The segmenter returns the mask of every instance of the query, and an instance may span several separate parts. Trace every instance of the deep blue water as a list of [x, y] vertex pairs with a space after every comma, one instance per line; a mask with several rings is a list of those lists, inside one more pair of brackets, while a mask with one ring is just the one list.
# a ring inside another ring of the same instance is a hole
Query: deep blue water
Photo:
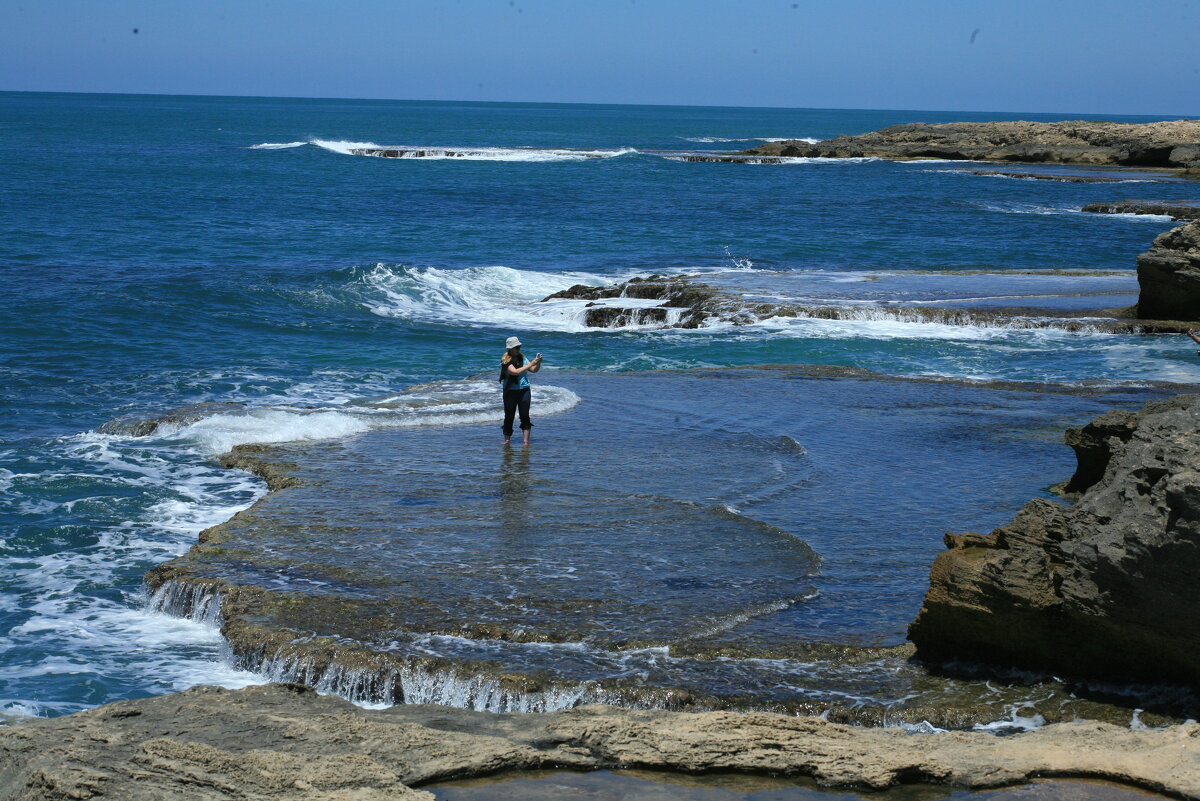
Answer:
[[[806, 161], [777, 165], [683, 163], [653, 151], [736, 150], [766, 139], [859, 133], [902, 122], [1056, 117], [922, 112], [454, 103], [0, 93], [0, 533], [1, 706], [11, 712], [49, 714], [206, 681], [234, 684], [256, 679], [223, 666], [213, 630], [141, 611], [140, 580], [145, 569], [188, 548], [200, 528], [222, 520], [263, 493], [257, 480], [216, 468], [209, 457], [235, 443], [352, 435], [368, 425], [357, 419], [304, 416], [297, 406], [335, 406], [419, 383], [491, 371], [504, 337], [517, 332], [548, 354], [547, 367], [610, 371], [777, 364], [821, 364], [868, 368], [888, 375], [1124, 384], [1200, 381], [1194, 347], [1178, 338], [905, 323], [891, 319], [775, 321], [694, 331], [584, 330], [576, 308], [542, 307], [534, 302], [567, 286], [655, 273], [704, 273], [720, 283], [767, 296], [842, 304], [903, 298], [981, 304], [1087, 306], [1078, 296], [1104, 292], [1095, 307], [1127, 305], [1136, 290], [1133, 258], [1173, 224], [1163, 219], [1079, 214], [1083, 203], [1132, 197], [1195, 199], [1194, 183], [1077, 184], [980, 177], [943, 162]], [[244, 402], [261, 414], [142, 440], [95, 432], [109, 418], [207, 400]], [[352, 142], [485, 149], [474, 158], [393, 160], [347, 155]], [[605, 156], [581, 159], [579, 147]]]

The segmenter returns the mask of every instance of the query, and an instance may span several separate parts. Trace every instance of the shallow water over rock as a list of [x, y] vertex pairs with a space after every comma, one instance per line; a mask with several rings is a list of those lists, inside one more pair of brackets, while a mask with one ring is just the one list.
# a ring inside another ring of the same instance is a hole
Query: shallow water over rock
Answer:
[[[584, 400], [565, 414], [538, 418], [530, 450], [500, 447], [498, 426], [455, 426], [373, 431], [348, 440], [251, 450], [257, 459], [283, 464], [302, 485], [277, 492], [203, 538], [204, 544], [152, 574], [164, 609], [198, 615], [196, 590], [223, 597], [227, 633], [240, 664], [369, 702], [424, 701], [494, 709], [547, 709], [600, 700], [642, 706], [739, 706], [810, 711], [871, 708], [867, 722], [964, 724], [1005, 718], [1015, 725], [1096, 712], [1055, 686], [1009, 687], [934, 679], [908, 661], [902, 633], [921, 602], [930, 563], [946, 530], [988, 530], [1048, 483], [1069, 476], [1075, 461], [1060, 432], [1114, 405], [1135, 405], [1159, 393], [1154, 389], [1039, 391], [937, 382], [817, 377], [802, 370], [769, 369], [610, 375], [542, 373], [542, 383], [564, 386]], [[1107, 713], [1128, 723], [1129, 711]]]
[[563, 801], [567, 798], [594, 801], [868, 801], [1021, 801], [1149, 801], [1163, 796], [1107, 783], [1064, 780], [1041, 781], [1017, 787], [990, 791], [956, 791], [935, 787], [909, 786], [867, 795], [818, 788], [810, 781], [730, 774], [692, 776], [640, 770], [579, 773], [563, 771], [528, 772], [443, 783], [425, 787], [439, 801]]

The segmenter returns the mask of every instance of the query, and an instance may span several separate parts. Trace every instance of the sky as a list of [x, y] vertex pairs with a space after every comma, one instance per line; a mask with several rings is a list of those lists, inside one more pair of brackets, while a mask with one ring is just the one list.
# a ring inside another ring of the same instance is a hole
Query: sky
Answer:
[[1200, 0], [906, 0], [393, 0], [0, 0], [0, 90], [456, 100], [897, 109], [1200, 116]]

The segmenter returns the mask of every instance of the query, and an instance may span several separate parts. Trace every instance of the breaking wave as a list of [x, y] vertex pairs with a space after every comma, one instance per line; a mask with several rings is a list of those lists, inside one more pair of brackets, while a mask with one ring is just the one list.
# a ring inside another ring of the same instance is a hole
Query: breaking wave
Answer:
[[[293, 442], [343, 438], [379, 428], [403, 428], [496, 422], [503, 420], [502, 400], [497, 381], [461, 380], [421, 384], [381, 396], [356, 400], [341, 406], [315, 409], [284, 405], [252, 408], [211, 415], [198, 421], [160, 427], [159, 434], [169, 443], [191, 447], [209, 455], [224, 453], [241, 444]], [[539, 414], [554, 414], [573, 408], [581, 399], [569, 389], [538, 383], [532, 390]]]
[[638, 153], [634, 148], [594, 149], [572, 148], [415, 146], [387, 146], [364, 141], [314, 139], [284, 143], [264, 143], [253, 145], [248, 149], [271, 150], [289, 149], [309, 145], [335, 153], [346, 155], [409, 159], [484, 161], [533, 162], [575, 161], [616, 157]]
[[1069, 215], [1080, 215], [1090, 218], [1113, 218], [1141, 222], [1164, 223], [1175, 223], [1174, 217], [1167, 215], [1141, 214], [1126, 213], [1110, 214], [1087, 212], [1078, 207], [1060, 206], [1049, 206], [1020, 203], [1009, 203], [1005, 204], [978, 204], [978, 207], [988, 211], [1009, 214], [1021, 214], [1050, 216]]
[[770, 142], [799, 141], [814, 144], [822, 140], [817, 138], [809, 137], [732, 137], [706, 136], [698, 136], [694, 137], [678, 137], [682, 140], [697, 143], [720, 143], [743, 142]]

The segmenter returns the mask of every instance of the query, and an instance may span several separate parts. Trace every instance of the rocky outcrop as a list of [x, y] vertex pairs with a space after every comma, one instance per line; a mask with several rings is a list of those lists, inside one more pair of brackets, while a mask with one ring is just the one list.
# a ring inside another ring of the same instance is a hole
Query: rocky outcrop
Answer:
[[645, 712], [593, 706], [545, 715], [500, 715], [429, 706], [366, 710], [296, 685], [277, 684], [232, 691], [205, 686], [162, 697], [120, 702], [57, 719], [35, 719], [0, 730], [0, 797], [9, 801], [61, 801], [101, 797], [135, 801], [207, 801], [289, 799], [293, 801], [432, 801], [434, 794], [415, 788], [430, 783], [517, 770], [635, 768], [686, 773], [731, 772], [814, 778], [821, 786], [875, 790], [916, 783], [975, 789], [995, 788], [1048, 776], [1104, 779], [1188, 799], [1200, 799], [1200, 725], [1191, 723], [1163, 730], [1136, 730], [1091, 722], [1064, 723], [1002, 739], [983, 732], [914, 736], [899, 730], [857, 729], [820, 720], [767, 714]]
[[947, 550], [935, 559], [924, 605], [909, 631], [919, 658], [935, 662], [965, 660], [1031, 667], [1074, 676], [1120, 681], [1173, 682], [1200, 688], [1200, 598], [1193, 588], [1200, 571], [1200, 395], [1187, 395], [1149, 404], [1139, 413], [1109, 413], [1066, 438], [1076, 448], [1080, 466], [1067, 487], [1083, 496], [1069, 509], [1044, 499], [1031, 500], [1011, 522], [988, 534], [947, 534]]
[[97, 429], [100, 433], [129, 436], [147, 436], [158, 433], [172, 426], [181, 427], [217, 414], [223, 414], [244, 410], [245, 405], [234, 402], [201, 402], [181, 407], [162, 413], [152, 415], [140, 414], [130, 414], [110, 420], [100, 425]]
[[1200, 219], [1200, 202], [1154, 201], [1125, 200], [1127, 201], [1091, 203], [1083, 206], [1082, 211], [1091, 213], [1114, 214], [1131, 214], [1169, 216], [1176, 220], [1184, 221]]
[[1044, 163], [1061, 163], [1174, 168], [1200, 168], [1200, 121], [1185, 120], [1137, 124], [1090, 121], [1039, 123], [1026, 121], [934, 124], [912, 123], [854, 136], [845, 135], [815, 143], [798, 140], [771, 142], [742, 152], [746, 155], [797, 157], [875, 157], [893, 159], [929, 158]]
[[1200, 221], [1193, 221], [1157, 236], [1150, 250], [1137, 258], [1137, 272], [1140, 289], [1138, 305], [1138, 317], [1146, 319], [1200, 320]]
[[[582, 323], [593, 328], [618, 328], [636, 326], [667, 328], [695, 328], [712, 323], [743, 326], [771, 318], [796, 318], [838, 320], [876, 320], [1015, 329], [1054, 329], [1095, 333], [1181, 333], [1192, 324], [1177, 320], [1142, 320], [1134, 318], [1134, 308], [1069, 310], [1025, 307], [959, 308], [921, 305], [851, 306], [775, 303], [748, 300], [687, 277], [650, 276], [612, 285], [596, 286], [579, 284], [541, 299], [542, 304], [558, 300], [586, 301]], [[657, 300], [657, 305], [622, 303], [626, 301]]]
[[[659, 324], [664, 327], [697, 328], [710, 316], [719, 315], [725, 304], [713, 287], [681, 277], [671, 278], [659, 274], [644, 278], [636, 277], [618, 284], [599, 286], [578, 284], [542, 299], [542, 303], [557, 300], [580, 300], [589, 301], [584, 320], [588, 327], [616, 327], [634, 324]], [[621, 306], [621, 299], [661, 301], [655, 307]], [[669, 315], [668, 310], [677, 311], [676, 315]]]
[[[1039, 180], [1064, 183], [1125, 183], [1135, 179], [1125, 177], [1055, 174], [1045, 174], [1022, 172], [987, 170], [968, 170], [968, 174], [983, 176], [1000, 177], [1024, 180]], [[1168, 179], [1146, 179], [1138, 178], [1135, 182], [1166, 182]]]

